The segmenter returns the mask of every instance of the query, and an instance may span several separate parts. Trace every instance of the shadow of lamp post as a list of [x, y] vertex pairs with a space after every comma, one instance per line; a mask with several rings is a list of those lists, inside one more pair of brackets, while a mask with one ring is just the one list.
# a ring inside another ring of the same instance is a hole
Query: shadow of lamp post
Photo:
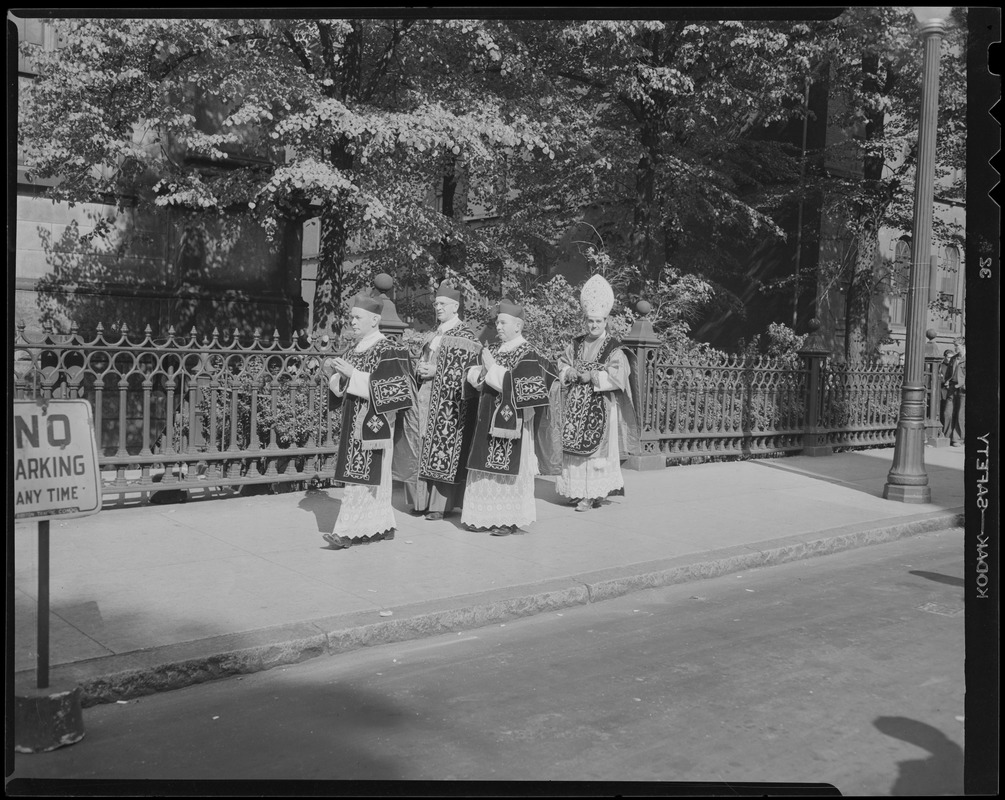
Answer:
[[908, 503], [928, 503], [932, 499], [924, 462], [924, 450], [926, 438], [926, 389], [923, 378], [925, 351], [924, 345], [929, 293], [929, 278], [934, 192], [940, 49], [951, 7], [919, 7], [913, 9], [923, 42], [923, 60], [921, 106], [917, 153], [913, 225], [914, 252], [910, 270], [902, 395], [893, 462], [883, 493], [883, 498]]

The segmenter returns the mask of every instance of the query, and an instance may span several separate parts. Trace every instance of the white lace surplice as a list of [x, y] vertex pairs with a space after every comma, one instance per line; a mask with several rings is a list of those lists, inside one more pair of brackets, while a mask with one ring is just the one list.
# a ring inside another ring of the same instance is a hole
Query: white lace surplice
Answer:
[[[486, 527], [514, 525], [520, 527], [536, 522], [535, 477], [538, 473], [538, 465], [534, 442], [534, 408], [523, 409], [523, 421], [521, 433], [521, 458], [517, 476], [512, 476], [469, 470], [462, 509], [461, 524], [477, 527]], [[498, 390], [502, 388], [504, 369], [497, 364], [488, 370], [484, 380]], [[500, 351], [513, 350], [525, 341], [521, 335], [499, 347]], [[475, 367], [469, 370], [469, 381], [477, 387], [479, 368]]]
[[396, 524], [392, 506], [392, 461], [389, 450], [384, 456], [381, 469], [380, 483], [376, 486], [346, 484], [340, 508], [332, 533], [341, 536], [355, 537], [370, 536], [395, 528]]
[[534, 448], [533, 423], [534, 409], [525, 409], [521, 437], [521, 459], [518, 474], [514, 476], [500, 475], [470, 470], [465, 492], [461, 520], [463, 524], [479, 527], [515, 525], [519, 527], [536, 522], [535, 477], [538, 472], [537, 456]]
[[[332, 532], [337, 536], [356, 537], [371, 536], [393, 529], [396, 525], [392, 504], [392, 452], [389, 446], [384, 448], [379, 485], [375, 486], [346, 484], [339, 512]], [[348, 381], [341, 381], [334, 375], [330, 384], [333, 391], [340, 396], [347, 392], [362, 397], [370, 397], [369, 374], [356, 369]], [[366, 337], [356, 347], [356, 352], [363, 352], [384, 336], [377, 334]], [[388, 420], [391, 428], [389, 443], [394, 441], [393, 433], [395, 421], [393, 413]]]

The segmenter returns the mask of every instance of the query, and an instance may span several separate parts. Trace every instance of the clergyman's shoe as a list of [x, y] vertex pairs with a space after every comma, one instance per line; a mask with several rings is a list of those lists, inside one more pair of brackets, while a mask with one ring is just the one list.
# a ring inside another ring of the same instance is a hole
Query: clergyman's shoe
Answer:
[[511, 533], [510, 529], [506, 526], [494, 526], [490, 528], [490, 535], [495, 536], [507, 536]]
[[329, 545], [331, 549], [348, 549], [352, 544], [351, 538], [343, 537], [335, 534], [323, 534], [323, 538]]
[[441, 512], [436, 511], [425, 514], [424, 518], [431, 521], [436, 520], [441, 520], [444, 518], [444, 514]]
[[393, 540], [395, 537], [395, 529], [392, 528], [387, 530], [380, 534], [378, 538], [385, 540]]
[[575, 509], [578, 512], [584, 512], [589, 510], [594, 507], [592, 501], [588, 499], [581, 500], [576, 506]]

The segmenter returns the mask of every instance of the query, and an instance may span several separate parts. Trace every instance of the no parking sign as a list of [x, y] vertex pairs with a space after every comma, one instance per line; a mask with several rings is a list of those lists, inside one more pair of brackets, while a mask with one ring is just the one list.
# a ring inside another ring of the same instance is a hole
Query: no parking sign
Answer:
[[86, 516], [100, 511], [101, 503], [100, 479], [93, 421], [90, 404], [85, 400], [50, 400], [41, 402], [14, 400], [14, 495], [15, 519], [21, 519]]
[[[54, 517], [79, 517], [99, 512], [101, 507], [100, 478], [91, 406], [86, 400], [15, 400], [13, 405], [14, 471], [14, 519], [38, 519], [37, 688], [46, 689], [49, 683], [49, 520]], [[28, 752], [36, 752], [76, 741], [83, 735], [79, 712], [79, 690], [19, 699], [15, 747]]]

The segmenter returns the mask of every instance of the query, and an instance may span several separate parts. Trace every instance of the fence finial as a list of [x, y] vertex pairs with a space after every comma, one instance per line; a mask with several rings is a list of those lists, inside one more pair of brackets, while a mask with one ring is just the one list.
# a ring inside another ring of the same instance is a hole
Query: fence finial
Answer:
[[820, 332], [821, 324], [816, 318], [811, 318], [808, 322], [809, 334], [802, 347], [797, 351], [800, 355], [807, 356], [830, 356], [830, 351], [826, 344], [823, 334]]
[[624, 344], [635, 347], [648, 346], [656, 346], [660, 342], [648, 317], [652, 309], [652, 304], [642, 298], [635, 305], [635, 309], [639, 316], [635, 320], [630, 331], [623, 339]]
[[394, 302], [386, 295], [393, 287], [393, 278], [385, 273], [379, 273], [374, 280], [375, 293], [383, 302], [383, 306], [379, 328], [382, 332], [396, 336], [401, 334], [407, 326], [398, 316]]

